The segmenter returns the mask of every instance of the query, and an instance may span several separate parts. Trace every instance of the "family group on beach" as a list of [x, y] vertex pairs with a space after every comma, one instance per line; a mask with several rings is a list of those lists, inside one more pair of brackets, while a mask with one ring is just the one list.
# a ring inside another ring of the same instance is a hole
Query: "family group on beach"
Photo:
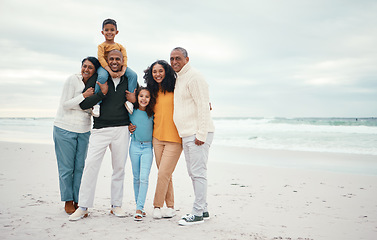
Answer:
[[136, 210], [133, 220], [140, 221], [146, 216], [144, 208], [148, 187], [149, 176], [154, 156], [158, 170], [158, 174], [153, 204], [154, 208], [152, 216], [156, 219], [175, 217], [172, 175], [182, 151], [184, 152], [188, 173], [192, 180], [195, 198], [192, 210], [178, 221], [179, 226], [201, 223], [210, 218], [207, 206], [207, 165], [209, 149], [214, 135], [214, 125], [211, 118], [208, 85], [202, 75], [190, 66], [188, 54], [184, 48], [176, 47], [170, 52], [170, 64], [163, 60], [157, 60], [146, 69], [143, 76], [146, 86], [139, 86], [136, 73], [128, 67], [126, 48], [113, 40], [118, 33], [116, 20], [106, 18], [102, 25], [102, 33], [106, 40], [98, 46], [98, 58], [88, 57], [82, 60], [81, 73], [70, 76], [65, 82], [53, 129], [53, 136], [58, 167], [61, 200], [65, 202], [65, 210], [69, 215], [69, 221], [76, 221], [88, 216], [88, 209], [93, 207], [97, 179], [102, 161], [107, 148], [111, 150], [111, 158], [113, 171], [111, 179], [111, 213], [118, 217], [125, 217], [126, 213], [122, 207], [125, 166], [128, 153], [131, 159]]

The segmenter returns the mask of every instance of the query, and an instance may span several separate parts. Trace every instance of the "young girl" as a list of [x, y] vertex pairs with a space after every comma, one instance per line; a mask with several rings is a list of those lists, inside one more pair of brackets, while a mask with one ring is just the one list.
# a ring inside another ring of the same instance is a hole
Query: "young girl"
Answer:
[[144, 207], [146, 196], [148, 188], [149, 176], [153, 159], [152, 139], [153, 127], [153, 110], [155, 103], [155, 98], [151, 95], [149, 90], [145, 87], [141, 87], [136, 91], [137, 100], [135, 104], [133, 113], [130, 115], [130, 119], [133, 125], [137, 125], [131, 136], [131, 142], [129, 152], [132, 165], [134, 189], [136, 208], [136, 213], [134, 216], [134, 221], [141, 221], [144, 216], [145, 216]]

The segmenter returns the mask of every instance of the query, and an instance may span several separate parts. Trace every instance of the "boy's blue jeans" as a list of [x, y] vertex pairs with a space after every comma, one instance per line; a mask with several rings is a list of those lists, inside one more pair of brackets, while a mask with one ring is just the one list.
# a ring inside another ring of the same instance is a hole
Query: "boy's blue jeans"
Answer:
[[[137, 75], [133, 70], [128, 67], [127, 68], [125, 74], [128, 79], [128, 89], [131, 93], [132, 92], [136, 89], [137, 85]], [[108, 80], [109, 74], [103, 67], [99, 67], [97, 71], [98, 76], [96, 80], [102, 84], [106, 82]], [[99, 92], [100, 90], [100, 88], [98, 84], [96, 84], [95, 87], [95, 93]], [[100, 101], [98, 104], [101, 103]]]
[[53, 137], [55, 145], [55, 151], [57, 160], [59, 176], [59, 183], [60, 187], [61, 201], [73, 201], [78, 203], [80, 185], [84, 167], [85, 161], [87, 154], [90, 132], [82, 133], [77, 133], [65, 130], [58, 127], [54, 126], [53, 131]]
[[148, 189], [149, 180], [149, 176], [153, 159], [153, 151], [152, 142], [143, 142], [135, 141], [132, 139], [130, 144], [129, 153], [132, 165], [133, 178], [135, 199], [136, 205], [136, 210], [143, 210]]

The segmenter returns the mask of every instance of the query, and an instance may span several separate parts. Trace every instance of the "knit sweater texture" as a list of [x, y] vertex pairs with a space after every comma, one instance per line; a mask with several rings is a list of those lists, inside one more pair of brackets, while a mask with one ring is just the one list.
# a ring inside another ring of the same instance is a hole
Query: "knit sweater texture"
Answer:
[[83, 79], [81, 74], [76, 74], [69, 77], [66, 81], [64, 85], [59, 105], [56, 116], [54, 121], [54, 125], [65, 130], [78, 133], [84, 133], [90, 131], [91, 127], [91, 116], [88, 112], [81, 109], [79, 105], [85, 98], [82, 93], [85, 86]]
[[174, 93], [174, 114], [173, 118], [179, 134], [182, 137], [186, 137], [195, 135], [198, 140], [205, 142], [209, 132], [214, 132], [215, 128], [211, 117], [209, 103], [209, 94], [208, 85], [203, 76], [191, 67], [188, 62], [177, 74], [177, 78]]

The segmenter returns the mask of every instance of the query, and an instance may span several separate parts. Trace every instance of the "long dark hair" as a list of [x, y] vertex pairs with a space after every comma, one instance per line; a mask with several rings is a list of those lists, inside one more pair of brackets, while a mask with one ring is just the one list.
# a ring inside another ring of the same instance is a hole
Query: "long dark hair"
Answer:
[[[174, 92], [175, 85], [176, 81], [176, 74], [174, 70], [172, 68], [166, 61], [162, 60], [157, 60], [149, 67], [144, 71], [144, 81], [147, 85], [147, 86], [152, 96], [156, 97], [159, 90], [163, 91], [164, 93], [167, 92]], [[165, 72], [165, 77], [159, 85], [153, 78], [152, 71], [155, 64], [157, 64], [161, 65], [164, 68]]]
[[156, 98], [151, 94], [150, 90], [146, 87], [139, 87], [136, 92], [136, 99], [137, 99], [135, 103], [134, 102], [134, 107], [135, 109], [139, 109], [138, 96], [141, 90], [147, 90], [150, 94], [150, 99], [149, 103], [146, 107], [146, 112], [148, 116], [148, 117], [152, 117], [154, 115], [154, 111], [153, 110], [156, 103]]
[[95, 71], [97, 71], [97, 69], [101, 66], [100, 63], [97, 58], [90, 56], [87, 57], [82, 60], [82, 66], [83, 64], [86, 60], [87, 60], [91, 62], [94, 66], [95, 67]]

